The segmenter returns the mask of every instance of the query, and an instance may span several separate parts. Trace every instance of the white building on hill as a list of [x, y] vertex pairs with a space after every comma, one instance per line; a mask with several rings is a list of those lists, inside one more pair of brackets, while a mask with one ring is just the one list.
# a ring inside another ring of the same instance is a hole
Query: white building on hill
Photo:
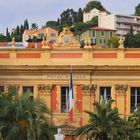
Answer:
[[100, 11], [94, 8], [93, 10], [92, 10], [88, 13], [84, 13], [84, 16], [83, 21], [86, 22], [92, 19], [93, 17], [98, 16], [98, 26], [100, 27], [113, 29], [117, 30], [116, 34], [119, 35], [126, 35], [129, 31], [131, 26], [133, 27], [134, 33], [134, 34], [140, 32], [140, 16], [130, 16], [118, 14], [115, 14], [109, 13], [105, 11]]

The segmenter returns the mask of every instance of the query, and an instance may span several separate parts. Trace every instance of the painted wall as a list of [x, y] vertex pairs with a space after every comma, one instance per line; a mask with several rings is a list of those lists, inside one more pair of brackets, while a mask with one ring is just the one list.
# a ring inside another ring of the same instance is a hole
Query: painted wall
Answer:
[[[116, 31], [113, 31], [109, 30], [111, 31], [106, 30], [102, 30], [102, 31], [100, 30], [88, 30], [84, 32], [79, 35], [77, 35], [77, 38], [79, 42], [83, 41], [84, 39], [88, 37], [89, 38], [90, 36], [91, 40], [95, 40], [96, 44], [97, 45], [102, 44], [106, 44], [107, 45], [108, 44], [108, 40], [111, 38], [110, 34], [112, 31], [112, 36], [115, 36], [116, 35]], [[105, 40], [105, 43], [101, 43], [100, 40]], [[104, 34], [102, 37], [101, 32], [103, 31], [104, 32]]]
[[[61, 86], [69, 86], [69, 77], [70, 65], [73, 65], [73, 76], [74, 98], [74, 120], [71, 126], [82, 126], [88, 122], [88, 115], [83, 112], [84, 110], [95, 111], [95, 109], [92, 104], [96, 101], [98, 101], [100, 96], [99, 92], [99, 88], [103, 86], [107, 86], [111, 87], [111, 95], [115, 102], [113, 106], [118, 107], [120, 113], [124, 115], [130, 115], [130, 89], [132, 86], [139, 87], [140, 83], [140, 49], [133, 49], [135, 48], [127, 49], [120, 49], [116, 48], [112, 49], [107, 48], [105, 49], [91, 49], [69, 48], [61, 48], [48, 49], [1, 49], [0, 54], [0, 85], [4, 85], [6, 91], [8, 85], [19, 85], [19, 94], [22, 94], [22, 86], [34, 86], [34, 97], [42, 99], [45, 103], [51, 110], [51, 115], [50, 119], [54, 124], [58, 125], [62, 125], [68, 121], [68, 117], [67, 113], [61, 113]], [[125, 92], [122, 90], [116, 90], [116, 85], [127, 85], [127, 89]], [[38, 90], [40, 85], [44, 86], [48, 86], [42, 91]], [[90, 86], [92, 85], [96, 85], [95, 89], [91, 91]]]

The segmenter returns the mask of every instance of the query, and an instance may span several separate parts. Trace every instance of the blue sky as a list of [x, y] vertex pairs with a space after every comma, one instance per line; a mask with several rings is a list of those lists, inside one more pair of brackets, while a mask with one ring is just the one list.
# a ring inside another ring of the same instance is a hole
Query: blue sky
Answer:
[[[90, 1], [88, 0], [0, 0], [0, 32], [5, 32], [7, 26], [10, 30], [12, 27], [16, 27], [16, 25], [20, 25], [26, 18], [29, 20], [29, 23], [35, 22], [39, 25], [44, 25], [46, 21], [51, 20], [57, 20], [62, 11], [68, 8], [72, 8], [76, 10], [81, 7], [82, 8]], [[107, 10], [113, 13], [117, 13], [129, 15], [134, 13], [135, 9], [135, 6], [139, 4], [137, 3], [140, 3], [140, 0], [100, 0], [104, 6]]]

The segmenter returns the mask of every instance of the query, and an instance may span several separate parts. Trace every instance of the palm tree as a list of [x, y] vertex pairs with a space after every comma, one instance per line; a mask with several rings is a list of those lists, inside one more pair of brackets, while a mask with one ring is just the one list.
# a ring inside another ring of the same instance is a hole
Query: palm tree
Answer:
[[136, 140], [140, 139], [140, 106], [138, 106], [132, 115], [128, 118], [127, 123], [129, 124], [135, 129], [134, 134]]
[[96, 112], [85, 111], [85, 113], [89, 114], [90, 119], [89, 120], [89, 124], [87, 124], [81, 128], [77, 128], [74, 132], [75, 135], [77, 136], [82, 135], [80, 136], [87, 135], [88, 139], [103, 140], [124, 140], [128, 138], [130, 138], [130, 130], [132, 130], [131, 126], [127, 125], [127, 124], [124, 120], [119, 117], [118, 110], [117, 108], [112, 109], [111, 106], [113, 102], [113, 100], [111, 99], [106, 102], [102, 99], [101, 98], [100, 102], [97, 102], [94, 104], [96, 108]]
[[[42, 135], [45, 140], [53, 140], [53, 135], [50, 130], [53, 130], [51, 124], [49, 124], [49, 111], [45, 104], [39, 100], [32, 99], [30, 98], [30, 94], [23, 94], [22, 96], [16, 97], [10, 92], [10, 93], [5, 94], [0, 97], [0, 131], [4, 140], [42, 140]], [[46, 133], [43, 131], [46, 130]]]

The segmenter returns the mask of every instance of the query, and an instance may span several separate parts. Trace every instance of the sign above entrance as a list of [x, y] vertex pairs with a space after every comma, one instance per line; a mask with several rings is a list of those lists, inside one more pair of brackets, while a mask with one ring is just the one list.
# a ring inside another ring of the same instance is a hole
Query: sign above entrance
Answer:
[[80, 47], [80, 43], [76, 40], [76, 38], [73, 33], [72, 33], [68, 27], [64, 27], [62, 32], [60, 34], [55, 44], [54, 43], [54, 47]]

